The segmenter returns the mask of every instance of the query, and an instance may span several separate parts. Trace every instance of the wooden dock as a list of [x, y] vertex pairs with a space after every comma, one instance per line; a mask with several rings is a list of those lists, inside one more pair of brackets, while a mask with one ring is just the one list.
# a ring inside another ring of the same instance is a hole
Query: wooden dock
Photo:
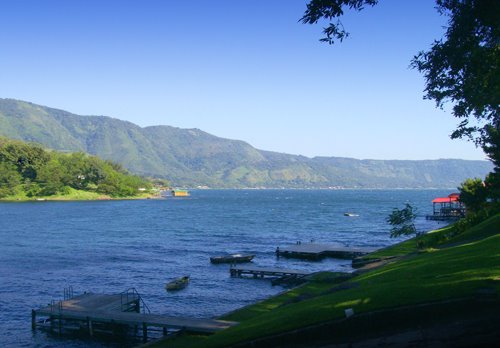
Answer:
[[255, 278], [274, 277], [293, 277], [297, 278], [306, 276], [310, 274], [310, 272], [295, 270], [276, 268], [267, 268], [252, 266], [247, 267], [231, 267], [230, 272], [231, 276], [236, 277], [240, 277], [244, 275], [250, 275]]
[[345, 259], [350, 259], [367, 254], [376, 250], [376, 248], [360, 247], [347, 247], [337, 243], [333, 244], [307, 243], [299, 243], [282, 248], [277, 247], [276, 252], [277, 256], [282, 257], [316, 260], [320, 260], [326, 257]]
[[[67, 327], [76, 326], [84, 329], [92, 336], [94, 332], [94, 327], [106, 325], [120, 325], [131, 328], [142, 328], [143, 341], [146, 342], [148, 337], [148, 328], [162, 329], [165, 336], [168, 330], [181, 330], [199, 333], [213, 333], [238, 324], [234, 322], [211, 319], [185, 318], [151, 314], [137, 292], [125, 293], [112, 295], [88, 293], [53, 303], [47, 306], [32, 311], [32, 328], [37, 329], [37, 317], [46, 317], [42, 322], [50, 322], [51, 329], [61, 330]], [[143, 310], [141, 314], [141, 303], [143, 303]]]
[[456, 215], [442, 215], [436, 214], [434, 215], [426, 215], [426, 220], [441, 221], [454, 221], [458, 220], [464, 216]]

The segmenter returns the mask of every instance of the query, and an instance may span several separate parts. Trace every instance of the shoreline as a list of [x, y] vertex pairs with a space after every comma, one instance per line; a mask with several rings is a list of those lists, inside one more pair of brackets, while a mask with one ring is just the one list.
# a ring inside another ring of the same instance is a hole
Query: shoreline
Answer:
[[[312, 276], [322, 273], [328, 273], [335, 277], [344, 274], [350, 275], [350, 278], [362, 275], [364, 273], [384, 267], [390, 262], [397, 262], [403, 255], [387, 257], [382, 256], [379, 260], [370, 262], [362, 267], [356, 269], [352, 266], [352, 272], [324, 271], [315, 272], [309, 275], [309, 279], [306, 283], [286, 288], [278, 293], [268, 297], [229, 311], [220, 315], [214, 316], [214, 318], [222, 320], [232, 320], [231, 315], [240, 313], [246, 310], [250, 310], [260, 305], [291, 293], [302, 287], [305, 287], [312, 282]], [[146, 343], [140, 344], [136, 348], [156, 347], [157, 348], [171, 345], [171, 337], [161, 337]], [[378, 253], [393, 249], [398, 246], [407, 244], [416, 237], [411, 237], [401, 241], [397, 241], [387, 246], [364, 255], [364, 257]], [[294, 330], [294, 332], [306, 331], [316, 327], [322, 327], [326, 323], [318, 323], [313, 325]], [[389, 312], [398, 311], [399, 309], [388, 308], [376, 311], [373, 313], [384, 312]], [[441, 228], [425, 231], [424, 235], [430, 234], [434, 232], [438, 232], [447, 226]], [[287, 336], [287, 333], [272, 335], [278, 337]], [[333, 320], [334, 323], [338, 321], [342, 322], [344, 318]], [[414, 305], [415, 308], [419, 308], [422, 305]], [[337, 284], [345, 283], [343, 281]], [[363, 315], [371, 315], [366, 313]], [[336, 285], [340, 288], [342, 286]]]
[[[496, 263], [485, 254], [493, 252], [498, 232], [496, 228], [500, 217], [498, 213], [478, 224], [474, 225], [458, 235], [450, 234], [451, 225], [424, 233], [426, 249], [417, 248], [415, 241], [416, 237], [392, 244], [379, 253], [392, 255], [389, 262], [382, 262], [362, 271], [358, 270], [354, 278], [345, 282], [321, 282], [311, 287], [306, 283], [300, 292], [300, 286], [224, 314], [222, 319], [240, 322], [240, 326], [216, 334], [205, 339], [180, 337], [172, 339], [165, 337], [156, 341], [151, 347], [161, 347], [202, 346], [206, 347], [231, 346], [249, 347], [293, 344], [299, 347], [308, 347], [312, 343], [319, 346], [352, 344], [369, 345], [391, 344], [408, 346], [416, 342], [443, 344], [443, 337], [450, 346], [462, 341], [467, 334], [470, 344], [481, 343], [489, 345], [498, 339], [498, 325], [487, 325], [498, 311], [498, 289], [493, 282], [499, 279], [492, 267]], [[398, 289], [402, 295], [401, 299], [395, 301], [390, 289]], [[422, 292], [422, 286], [434, 291]], [[436, 312], [442, 312], [440, 319], [435, 317]], [[282, 320], [286, 317], [290, 319], [285, 325]], [[437, 262], [442, 263], [441, 267], [435, 267]], [[359, 301], [361, 297], [370, 301]], [[312, 291], [322, 287], [322, 291]], [[484, 327], [478, 332], [478, 326]], [[337, 330], [337, 336], [331, 336]], [[307, 316], [307, 323], [302, 319]], [[468, 285], [472, 280], [473, 286]]]
[[37, 202], [61, 202], [94, 201], [109, 201], [132, 200], [161, 200], [166, 198], [151, 195], [149, 196], [137, 196], [117, 197], [105, 196], [94, 198], [81, 198], [69, 196], [67, 198], [59, 196], [55, 198], [48, 197], [30, 198], [1, 198], [0, 203], [14, 203]]

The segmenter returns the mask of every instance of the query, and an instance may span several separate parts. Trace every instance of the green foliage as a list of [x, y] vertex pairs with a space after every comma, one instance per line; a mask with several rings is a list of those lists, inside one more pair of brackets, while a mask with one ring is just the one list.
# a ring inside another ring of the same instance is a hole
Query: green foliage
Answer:
[[500, 211], [500, 171], [495, 170], [495, 171], [487, 175], [485, 179], [485, 184], [488, 196], [491, 202], [491, 205], [496, 212]]
[[338, 18], [343, 15], [346, 8], [353, 9], [357, 11], [361, 11], [365, 5], [373, 6], [378, 3], [378, 0], [336, 0], [332, 1], [318, 0], [312, 0], [307, 5], [307, 9], [304, 15], [300, 20], [303, 24], [316, 24], [321, 19], [329, 19], [327, 20], [337, 19], [336, 23], [330, 23], [328, 27], [324, 28], [323, 33], [327, 36], [319, 40], [331, 44], [332, 44], [337, 40], [342, 41], [350, 35], [345, 29], [342, 23]]
[[360, 259], [370, 260], [368, 259], [390, 259], [395, 257], [399, 257], [415, 253], [421, 251], [422, 248], [437, 248], [441, 244], [448, 242], [455, 236], [458, 234], [455, 224], [440, 229], [423, 234], [418, 237], [418, 243], [412, 238], [379, 250], [364, 256]]
[[131, 196], [137, 194], [138, 190], [142, 187], [150, 189], [151, 185], [145, 182], [144, 180], [137, 176], [128, 175], [115, 171], [107, 162], [103, 168], [104, 172], [104, 176], [99, 182], [97, 188], [97, 192], [108, 194], [120, 197]]
[[473, 179], [469, 178], [464, 181], [458, 189], [460, 192], [460, 201], [465, 204], [468, 212], [477, 212], [485, 207], [488, 194], [487, 188], [482, 180], [478, 178]]
[[0, 162], [6, 162], [15, 165], [17, 170], [21, 175], [23, 179], [28, 179], [32, 180], [37, 177], [37, 172], [40, 168], [42, 164], [48, 161], [50, 156], [44, 149], [37, 145], [30, 145], [19, 142], [9, 142], [3, 141], [0, 153]]
[[42, 188], [38, 183], [29, 181], [29, 184], [25, 184], [24, 186], [25, 188], [25, 192], [27, 197], [33, 197], [42, 196], [41, 191], [42, 193]]
[[474, 214], [458, 221], [455, 229], [457, 232], [453, 237], [452, 242], [455, 243], [459, 242], [464, 243], [491, 236], [499, 233], [500, 229], [500, 214], [489, 211], [482, 211], [477, 214]]
[[21, 176], [16, 169], [15, 165], [7, 162], [0, 162], [0, 198], [6, 197], [15, 193], [15, 189], [21, 182], [22, 177]]
[[466, 217], [459, 220], [454, 226], [458, 234], [462, 233], [470, 229], [497, 214], [499, 210], [487, 206], [483, 208], [476, 211], [468, 212]]
[[494, 127], [489, 125], [485, 127], [486, 130], [485, 135], [486, 139], [484, 142], [483, 149], [488, 157], [493, 163], [495, 165], [494, 169], [491, 173], [486, 176], [485, 182], [488, 192], [488, 196], [492, 201], [493, 204], [500, 205], [500, 131], [499, 127]]
[[40, 184], [43, 188], [39, 191], [38, 195], [44, 196], [48, 196], [55, 195], [63, 189], [64, 185], [63, 180], [64, 172], [66, 168], [62, 167], [55, 157], [53, 158], [39, 168], [36, 178], [36, 182]]
[[414, 223], [416, 216], [416, 208], [413, 208], [410, 204], [406, 203], [403, 209], [394, 208], [392, 212], [385, 220], [392, 226], [390, 234], [391, 238], [399, 237], [403, 235], [405, 236], [415, 234], [417, 233]]
[[50, 152], [34, 144], [29, 144], [0, 137], [0, 199], [15, 195], [17, 190], [21, 191], [26, 197], [34, 197], [64, 195], [74, 190], [80, 190], [93, 191], [115, 197], [125, 197], [138, 196], [139, 188], [150, 189], [151, 185], [147, 180], [129, 174], [120, 165], [81, 153], [66, 154], [57, 152]]
[[[440, 13], [449, 17], [448, 27], [443, 40], [435, 41], [429, 51], [419, 53], [413, 60], [413, 66], [425, 75], [426, 83], [426, 98], [434, 100], [440, 108], [446, 102], [453, 102], [453, 115], [463, 121], [453, 133], [451, 138], [458, 138], [467, 137], [475, 140], [479, 144], [484, 145], [488, 138], [488, 126], [498, 130], [500, 125], [499, 114], [500, 86], [500, 51], [499, 47], [500, 31], [500, 2], [496, 0], [471, 0], [467, 1], [449, 0], [437, 0], [437, 8]], [[470, 118], [479, 121], [479, 125], [470, 125]]]
[[486, 125], [484, 128], [485, 132], [484, 133], [484, 139], [482, 147], [485, 153], [495, 166], [496, 173], [500, 171], [500, 130], [498, 124], [496, 127], [492, 125]]

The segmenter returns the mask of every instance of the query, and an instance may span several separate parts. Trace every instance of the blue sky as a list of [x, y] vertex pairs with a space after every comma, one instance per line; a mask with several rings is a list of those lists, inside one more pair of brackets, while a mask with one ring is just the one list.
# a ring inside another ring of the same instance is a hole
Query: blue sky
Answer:
[[470, 142], [448, 139], [457, 122], [448, 109], [436, 109], [433, 101], [423, 100], [424, 79], [418, 72], [408, 68], [412, 57], [442, 36], [446, 18], [439, 16], [432, 0], [381, 0], [379, 5], [359, 13], [347, 13], [342, 21], [352, 35], [343, 42], [332, 46], [319, 42], [324, 24], [304, 25], [298, 22], [305, 9], [306, 0], [278, 0], [110, 1], [0, 0], [0, 97], [20, 99], [85, 115], [104, 115], [130, 121], [141, 126], [168, 125], [184, 128], [197, 128], [221, 137], [243, 140], [260, 149], [312, 156], [334, 156], [379, 159], [425, 159], [448, 158], [485, 159], [485, 155]]

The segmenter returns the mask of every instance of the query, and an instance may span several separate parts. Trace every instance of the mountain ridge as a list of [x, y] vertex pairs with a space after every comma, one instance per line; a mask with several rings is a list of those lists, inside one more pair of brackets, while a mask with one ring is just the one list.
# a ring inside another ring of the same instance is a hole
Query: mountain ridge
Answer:
[[81, 116], [62, 110], [13, 99], [0, 99], [0, 135], [20, 140], [36, 142], [59, 151], [82, 151], [121, 163], [132, 172], [140, 175], [168, 178], [174, 185], [190, 187], [203, 186], [223, 188], [323, 188], [334, 187], [357, 188], [446, 188], [455, 187], [468, 177], [482, 177], [493, 168], [490, 162], [455, 159], [423, 160], [381, 160], [318, 156], [309, 157], [256, 149], [244, 141], [221, 138], [195, 128], [185, 129], [169, 126], [153, 126], [141, 127], [133, 123], [108, 116]]

